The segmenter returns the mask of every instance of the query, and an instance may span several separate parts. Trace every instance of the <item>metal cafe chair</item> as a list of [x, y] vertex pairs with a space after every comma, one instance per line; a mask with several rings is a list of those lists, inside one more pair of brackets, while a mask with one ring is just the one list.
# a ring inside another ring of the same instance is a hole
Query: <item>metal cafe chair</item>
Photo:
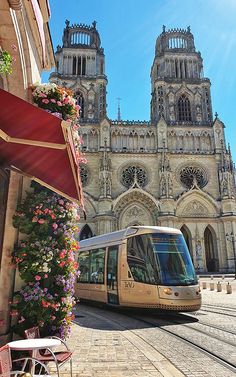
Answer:
[[[69, 349], [65, 341], [58, 337], [54, 336], [50, 336], [50, 338], [54, 338], [59, 340], [63, 344], [66, 349], [64, 350], [50, 352], [46, 350], [36, 350], [31, 353], [32, 356], [38, 360], [42, 362], [47, 364], [49, 362], [55, 362], [57, 371], [58, 377], [60, 377], [60, 370], [59, 372], [60, 367], [64, 365], [66, 362], [70, 362], [70, 371], [71, 377], [73, 377], [72, 372], [72, 353]], [[29, 339], [40, 338], [40, 334], [39, 329], [37, 326], [31, 328], [24, 331], [25, 335], [26, 338]]]
[[[0, 347], [0, 377], [10, 377], [10, 375], [19, 376], [17, 375], [24, 377], [22, 376], [28, 377], [45, 376], [50, 377], [48, 369], [46, 365], [40, 361], [32, 357], [26, 357], [15, 360], [12, 361], [10, 349], [8, 345], [4, 345], [6, 346]], [[21, 363], [22, 367], [22, 370], [12, 370], [13, 366], [11, 365], [15, 362]], [[31, 373], [35, 369], [40, 371], [35, 374], [28, 373], [28, 369]]]

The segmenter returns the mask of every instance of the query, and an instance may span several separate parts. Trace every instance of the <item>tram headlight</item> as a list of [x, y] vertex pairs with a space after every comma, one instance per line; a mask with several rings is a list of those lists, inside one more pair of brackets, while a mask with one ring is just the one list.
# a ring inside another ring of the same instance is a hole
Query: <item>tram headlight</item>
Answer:
[[164, 287], [163, 292], [168, 295], [172, 295], [172, 289], [170, 288], [165, 288]]

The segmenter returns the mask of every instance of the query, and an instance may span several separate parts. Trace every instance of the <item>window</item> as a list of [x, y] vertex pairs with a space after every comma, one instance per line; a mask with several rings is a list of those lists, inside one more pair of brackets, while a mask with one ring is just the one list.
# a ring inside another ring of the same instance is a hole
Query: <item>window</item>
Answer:
[[74, 55], [73, 59], [72, 74], [75, 75], [76, 75], [76, 58]]
[[81, 164], [80, 167], [80, 175], [83, 187], [84, 185], [85, 187], [88, 183], [88, 170], [85, 166]]
[[184, 94], [179, 98], [178, 103], [178, 109], [179, 121], [191, 121], [191, 111], [190, 102], [186, 95]]
[[92, 250], [91, 253], [91, 257], [90, 276], [90, 283], [99, 284], [104, 284], [104, 277], [105, 257], [105, 249], [98, 249], [96, 250]]
[[194, 186], [193, 185], [197, 183], [197, 185], [201, 188], [205, 187], [208, 183], [208, 179], [206, 171], [201, 167], [195, 166], [193, 166], [189, 165], [191, 166], [186, 166], [181, 169], [180, 174], [180, 180], [183, 185], [187, 188], [189, 189]]
[[80, 93], [78, 93], [77, 96], [77, 103], [80, 107], [80, 118], [83, 119], [84, 117], [84, 98], [82, 94]]
[[157, 284], [158, 278], [156, 264], [152, 246], [152, 244], [150, 241], [150, 235], [141, 235], [132, 237], [127, 240], [127, 259], [129, 267], [135, 281], [150, 284]]
[[105, 249], [95, 249], [97, 250], [85, 251], [79, 252], [78, 260], [79, 266], [80, 274], [78, 278], [78, 282], [81, 283], [100, 284], [104, 284], [104, 279], [105, 257]]
[[145, 169], [139, 166], [129, 166], [123, 170], [121, 178], [121, 181], [124, 186], [128, 188], [132, 186], [136, 180], [140, 187], [143, 187], [147, 185], [148, 181], [147, 173]]
[[89, 283], [89, 278], [90, 264], [89, 251], [84, 251], [79, 253], [78, 259], [80, 274], [78, 278], [78, 282], [83, 283]]

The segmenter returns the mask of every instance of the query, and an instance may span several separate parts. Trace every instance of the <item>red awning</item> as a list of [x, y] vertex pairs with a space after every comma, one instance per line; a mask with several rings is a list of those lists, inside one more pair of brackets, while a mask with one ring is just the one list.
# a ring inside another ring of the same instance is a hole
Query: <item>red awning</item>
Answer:
[[78, 163], [75, 152], [74, 154], [73, 137], [70, 124], [23, 100], [5, 91], [0, 89], [0, 101], [1, 105], [0, 118], [0, 165], [7, 165], [25, 175], [65, 197], [78, 203], [83, 206], [83, 196]]

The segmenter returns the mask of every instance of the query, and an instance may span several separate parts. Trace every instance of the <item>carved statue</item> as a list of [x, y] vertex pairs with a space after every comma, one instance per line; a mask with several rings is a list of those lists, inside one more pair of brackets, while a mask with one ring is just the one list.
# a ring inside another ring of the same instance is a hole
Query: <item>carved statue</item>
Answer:
[[222, 192], [223, 196], [227, 196], [228, 194], [228, 182], [227, 177], [223, 177], [222, 182]]
[[202, 255], [202, 250], [201, 241], [199, 240], [197, 240], [196, 245], [196, 257], [201, 257]]

